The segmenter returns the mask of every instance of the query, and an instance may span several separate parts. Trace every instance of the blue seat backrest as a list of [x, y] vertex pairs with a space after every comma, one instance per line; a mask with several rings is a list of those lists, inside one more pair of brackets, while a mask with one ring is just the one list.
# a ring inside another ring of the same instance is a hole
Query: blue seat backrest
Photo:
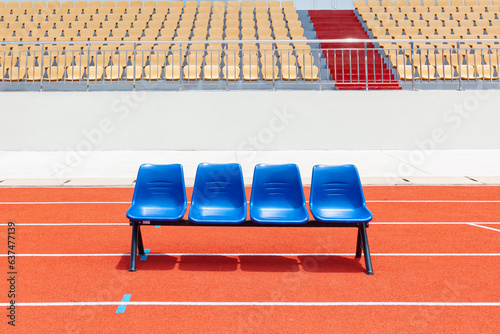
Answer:
[[311, 210], [314, 211], [314, 206], [322, 207], [327, 206], [331, 209], [350, 209], [365, 206], [365, 201], [359, 176], [356, 166], [350, 165], [331, 166], [317, 165], [313, 167], [310, 201]]
[[221, 220], [229, 220], [243, 222], [246, 218], [246, 198], [242, 172], [240, 165], [236, 163], [224, 164], [215, 164], [203, 163], [198, 166], [190, 209], [189, 218], [195, 221], [200, 221], [212, 216], [214, 220], [218, 215]]
[[307, 210], [299, 169], [296, 164], [273, 165], [260, 164], [255, 166], [250, 204], [250, 212], [252, 219], [256, 221], [262, 220], [289, 220], [293, 222], [306, 222], [308, 218]]
[[142, 204], [153, 205], [157, 205], [160, 207], [181, 207], [185, 210], [187, 203], [184, 180], [183, 168], [181, 164], [162, 165], [144, 164], [140, 166], [137, 179], [132, 203], [132, 207], [137, 202]]

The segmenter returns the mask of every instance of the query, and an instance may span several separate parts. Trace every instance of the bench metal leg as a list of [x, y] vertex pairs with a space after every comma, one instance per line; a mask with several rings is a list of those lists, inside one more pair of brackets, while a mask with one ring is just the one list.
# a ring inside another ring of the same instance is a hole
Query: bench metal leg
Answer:
[[357, 258], [361, 258], [362, 252], [362, 245], [361, 232], [360, 227], [358, 227], [357, 240], [356, 250], [356, 254], [355, 257]]
[[370, 252], [369, 247], [366, 230], [366, 224], [362, 224], [360, 228], [361, 235], [365, 260], [366, 272], [367, 275], [374, 275], [372, 267]]
[[132, 221], [132, 237], [131, 244], [130, 265], [129, 270], [130, 272], [134, 272], [137, 270], [136, 267], [137, 248], [138, 234], [139, 225], [137, 221]]
[[144, 255], [145, 255], [142, 236], [141, 230], [141, 226], [139, 224], [138, 227], [137, 232], [138, 244], [139, 255], [143, 256]]

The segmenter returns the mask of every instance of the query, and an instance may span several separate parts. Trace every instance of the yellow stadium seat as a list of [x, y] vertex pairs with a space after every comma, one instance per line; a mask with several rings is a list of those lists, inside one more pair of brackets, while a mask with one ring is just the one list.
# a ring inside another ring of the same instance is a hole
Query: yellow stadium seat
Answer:
[[163, 65], [155, 65], [151, 64], [144, 67], [144, 74], [143, 78], [147, 80], [152, 80], [156, 81], [160, 79], [161, 79], [161, 75], [163, 70]]
[[126, 80], [132, 81], [133, 80], [139, 80], [142, 78], [143, 66], [127, 66], [124, 71]]
[[180, 80], [181, 72], [182, 67], [175, 65], [168, 65], [164, 67], [165, 75], [165, 80], [170, 81], [175, 81]]
[[25, 78], [27, 69], [24, 67], [10, 67], [8, 70], [8, 79], [4, 78], [4, 80], [9, 81], [21, 81]]
[[47, 68], [47, 76], [43, 78], [46, 81], [52, 82], [57, 81], [61, 81], [63, 78], [65, 73], [65, 69], [67, 69], [63, 66], [51, 66]]
[[91, 67], [87, 68], [86, 75], [89, 81], [98, 81], [102, 80], [104, 70], [103, 66], [89, 66]]
[[67, 67], [66, 68], [66, 76], [65, 80], [70, 81], [78, 81], [83, 80], [83, 77], [85, 73], [85, 67], [81, 66], [69, 66]]
[[423, 80], [427, 80], [425, 81], [432, 80], [436, 80], [436, 71], [434, 66], [432, 65], [423, 65], [421, 66], [418, 65], [414, 67], [416, 67], [419, 77]]
[[115, 81], [120, 80], [123, 74], [123, 68], [122, 66], [118, 66], [114, 65], [112, 66], [107, 66], [105, 69], [105, 80], [110, 81]]
[[27, 75], [26, 81], [40, 81], [42, 80], [45, 73], [45, 68], [42, 69], [41, 67], [37, 66], [35, 67], [28, 67], [26, 71]]
[[281, 68], [281, 72], [283, 80], [292, 81], [293, 81], [297, 80], [298, 72], [298, 68], [296, 65], [292, 64], [287, 64], [283, 65], [282, 63]]
[[455, 71], [455, 67], [454, 67], [450, 65], [437, 65], [436, 68], [439, 79], [446, 80], [454, 80], [458, 79], [458, 76]]
[[475, 68], [477, 72], [477, 76], [479, 79], [490, 80], [498, 80], [498, 76], [495, 72], [495, 68], [493, 66], [489, 65], [477, 65]]

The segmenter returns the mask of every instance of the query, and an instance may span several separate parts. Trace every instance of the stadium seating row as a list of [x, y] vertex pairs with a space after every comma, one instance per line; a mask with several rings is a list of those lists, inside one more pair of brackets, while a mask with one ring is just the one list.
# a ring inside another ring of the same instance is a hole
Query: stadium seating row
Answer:
[[[0, 46], [1, 79], [10, 81], [65, 80], [139, 80], [178, 79], [199, 80], [203, 68], [204, 80], [276, 80], [281, 78], [285, 80], [318, 80], [319, 70], [305, 40], [303, 29], [292, 1], [283, 1], [283, 7], [276, 1], [265, 2], [233, 1], [226, 3], [218, 1], [213, 3], [205, 1], [198, 3], [194, 1], [155, 2], [133, 1], [128, 8], [124, 2], [117, 2], [116, 7], [110, 2], [105, 2], [102, 7], [92, 1], [87, 7], [79, 1], [74, 8], [67, 5], [59, 7], [55, 1], [45, 7], [42, 2], [37, 2], [33, 8], [26, 5], [20, 9], [10, 5], [0, 10], [0, 41], [7, 42]], [[195, 41], [208, 43], [169, 44], [168, 41]], [[290, 43], [259, 42], [263, 40], [290, 40]], [[221, 60], [237, 54], [239, 58], [231, 61]], [[138, 44], [118, 43], [122, 41], [132, 41]], [[245, 39], [247, 43], [235, 43]], [[83, 42], [92, 42], [89, 46]], [[218, 56], [212, 56], [215, 50]]]
[[[379, 42], [391, 64], [397, 71], [402, 80], [413, 80], [417, 79], [428, 80], [474, 80], [478, 79], [489, 80], [497, 80], [500, 67], [498, 56], [498, 44], [496, 39], [500, 33], [500, 3], [480, 0], [422, 1], [371, 1], [355, 1], [356, 9], [363, 19], [375, 39], [395, 39], [399, 42]], [[458, 45], [456, 40], [468, 39]]]
[[280, 6], [280, 1], [269, 1], [267, 4], [266, 1], [191, 1], [143, 1], [101, 1], [63, 1], [62, 3], [58, 1], [51, 1], [47, 2], [41, 1], [29, 2], [31, 1], [15, 2], [14, 1], [5, 3], [0, 1], [0, 8], [16, 9], [17, 8], [37, 8], [42, 9], [47, 8], [51, 9], [64, 8], [70, 9], [71, 8], [138, 8], [172, 7], [174, 8], [193, 7], [239, 7], [270, 7], [293, 7], [293, 1], [283, 1]]
[[39, 81], [43, 80], [51, 82], [60, 81], [83, 81], [87, 80], [94, 81], [106, 80], [110, 81], [117, 80], [178, 80], [182, 79], [190, 81], [203, 79], [209, 81], [225, 80], [232, 81], [244, 80], [249, 81], [263, 80], [268, 81], [282, 80], [293, 81], [300, 79], [308, 81], [318, 80], [318, 72], [316, 67], [300, 67], [288, 65], [277, 66], [261, 65], [227, 66], [207, 65], [199, 66], [193, 65], [175, 66], [171, 65], [161, 66], [138, 66], [128, 65], [124, 67], [116, 65], [102, 66], [84, 66], [53, 66], [41, 67], [37, 66], [27, 67], [13, 67], [7, 72], [0, 73], [0, 80], [11, 81]]
[[372, 218], [371, 212], [367, 209], [357, 169], [354, 165], [332, 166], [317, 165], [313, 167], [311, 191], [309, 202], [310, 211], [316, 221], [310, 222], [299, 170], [296, 164], [276, 165], [268, 165], [260, 164], [255, 166], [251, 191], [249, 215], [251, 221], [247, 223], [247, 202], [241, 166], [235, 163], [229, 164], [211, 164], [203, 163], [198, 166], [188, 217], [190, 221], [183, 221], [187, 207], [187, 202], [182, 165], [177, 164], [169, 165], [142, 165], [139, 170], [131, 206], [127, 212], [127, 216], [132, 226], [132, 237], [130, 271], [136, 271], [136, 253], [144, 255], [144, 250], [140, 226], [149, 225], [176, 225], [197, 226], [201, 225], [218, 226], [316, 226], [328, 227], [337, 226], [358, 227], [358, 241], [356, 249], [356, 257], [360, 257], [362, 250], [365, 254], [366, 274], [373, 274], [366, 231], [367, 224]]

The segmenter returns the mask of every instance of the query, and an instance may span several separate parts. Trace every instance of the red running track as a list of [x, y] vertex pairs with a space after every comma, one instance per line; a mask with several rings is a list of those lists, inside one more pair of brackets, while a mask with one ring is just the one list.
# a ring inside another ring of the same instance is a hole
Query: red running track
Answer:
[[[500, 325], [500, 224], [497, 216], [500, 208], [500, 187], [405, 187], [365, 187], [365, 196], [375, 218], [368, 231], [375, 276], [364, 275], [364, 260], [354, 259], [356, 230], [346, 228], [296, 228], [152, 227], [143, 227], [145, 246], [152, 251], [145, 261], [138, 261], [138, 272], [128, 273], [131, 228], [124, 217], [134, 190], [126, 188], [20, 188], [0, 189], [0, 239], [7, 241], [7, 221], [16, 221], [16, 269], [18, 273], [16, 285], [16, 332], [25, 333], [42, 332], [85, 333], [89, 332], [276, 333], [293, 332], [316, 333], [343, 333], [362, 332], [385, 333], [497, 333]], [[2, 278], [0, 285], [0, 301], [5, 314], [0, 324], [1, 333], [13, 332], [7, 323], [8, 281]], [[132, 296], [123, 313], [115, 313], [125, 293]], [[3, 241], [4, 275], [7, 276], [7, 243]], [[226, 305], [229, 301], [243, 304]]]

